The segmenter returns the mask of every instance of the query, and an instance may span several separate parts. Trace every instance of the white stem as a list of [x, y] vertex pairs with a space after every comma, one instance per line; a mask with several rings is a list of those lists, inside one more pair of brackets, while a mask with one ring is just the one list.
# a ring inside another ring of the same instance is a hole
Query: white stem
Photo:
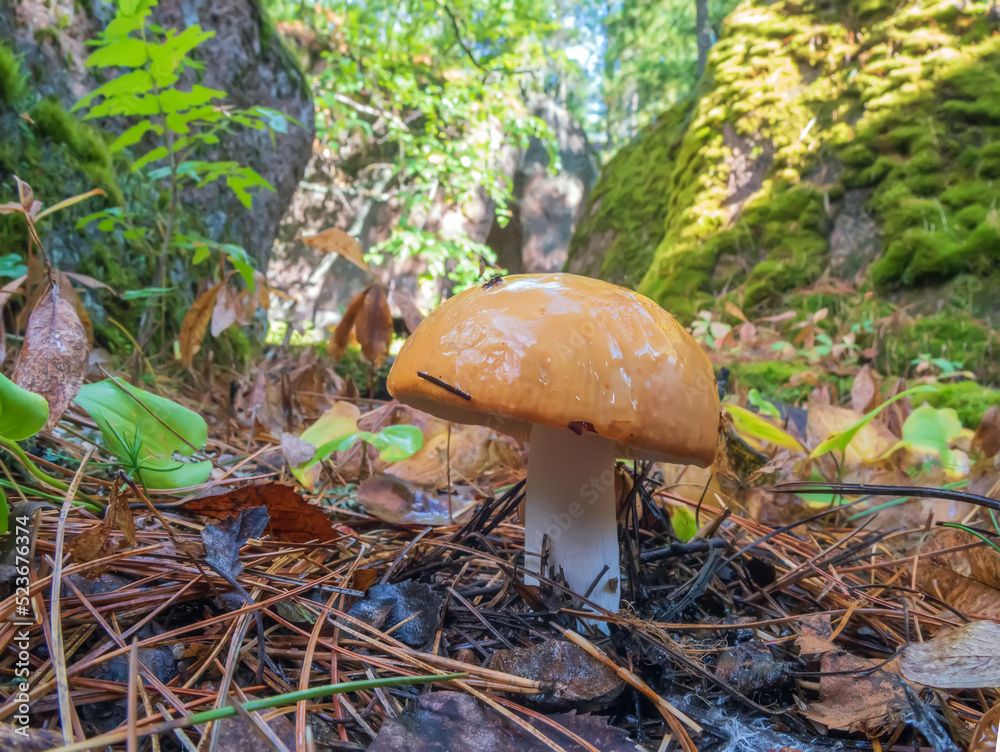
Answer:
[[[533, 423], [530, 439], [530, 452], [525, 501], [525, 567], [528, 572], [540, 573], [543, 538], [547, 536], [547, 571], [554, 574], [562, 571], [571, 590], [584, 596], [590, 590], [589, 600], [612, 612], [618, 612], [620, 597], [620, 572], [614, 475], [615, 461], [615, 443], [591, 433], [578, 435], [567, 429], [557, 429]], [[536, 578], [526, 575], [525, 584], [538, 584]]]

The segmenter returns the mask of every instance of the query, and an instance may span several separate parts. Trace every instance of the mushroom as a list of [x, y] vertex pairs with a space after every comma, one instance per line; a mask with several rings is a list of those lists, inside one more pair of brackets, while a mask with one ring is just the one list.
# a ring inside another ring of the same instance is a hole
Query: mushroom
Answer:
[[[457, 294], [429, 314], [403, 345], [386, 380], [389, 393], [401, 402], [451, 422], [484, 425], [530, 443], [525, 502], [525, 569], [531, 574], [542, 574], [544, 544], [545, 574], [562, 573], [569, 588], [607, 611], [618, 612], [620, 570], [614, 474], [616, 458], [651, 460], [706, 466], [714, 461], [719, 440], [720, 403], [713, 368], [704, 350], [674, 317], [643, 295], [600, 280], [562, 273], [501, 276]], [[537, 584], [537, 579], [526, 573], [525, 584]]]

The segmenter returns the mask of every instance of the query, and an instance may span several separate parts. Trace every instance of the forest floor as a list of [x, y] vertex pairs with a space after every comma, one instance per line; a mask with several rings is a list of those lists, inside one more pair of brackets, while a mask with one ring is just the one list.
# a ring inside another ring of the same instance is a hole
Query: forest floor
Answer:
[[[520, 584], [516, 566], [524, 541], [517, 508], [523, 492], [524, 456], [516, 443], [477, 427], [452, 427], [399, 405], [364, 398], [309, 348], [293, 354], [278, 347], [248, 381], [216, 369], [183, 382], [160, 378], [155, 387], [207, 418], [210, 436], [201, 454], [213, 462], [212, 480], [191, 489], [147, 496], [94, 441], [96, 423], [73, 405], [58, 426], [25, 445], [39, 467], [109, 505], [105, 514], [19, 483], [4, 547], [0, 674], [15, 688], [20, 651], [27, 645], [31, 734], [17, 735], [18, 694], [0, 706], [0, 747], [6, 750], [172, 749], [375, 750], [471, 749], [658, 750], [985, 749], [996, 723], [996, 639], [955, 628], [992, 626], [1000, 611], [992, 536], [976, 503], [917, 497], [916, 482], [940, 488], [970, 471], [954, 453], [974, 458], [982, 474], [999, 447], [996, 416], [946, 439], [944, 463], [928, 455], [933, 429], [914, 439], [917, 393], [908, 393], [864, 421], [862, 412], [813, 399], [801, 410], [759, 401], [756, 410], [732, 410], [736, 432], [726, 459], [709, 471], [663, 465], [622, 466], [619, 481], [624, 570], [622, 614], [608, 617], [610, 636], [580, 623], [581, 602], [554, 581], [537, 588]], [[423, 448], [408, 458], [388, 463], [371, 444], [353, 443], [294, 479], [288, 469], [296, 432], [325, 415], [374, 433], [393, 425], [415, 425], [423, 434]], [[824, 480], [894, 481], [894, 489], [856, 489], [838, 496], [772, 490], [775, 479]], [[30, 534], [29, 613], [19, 610], [17, 535]], [[816, 430], [837, 438], [861, 421], [849, 445], [817, 453]], [[863, 368], [853, 390], [865, 409], [878, 400]], [[955, 650], [969, 657], [956, 690]]]

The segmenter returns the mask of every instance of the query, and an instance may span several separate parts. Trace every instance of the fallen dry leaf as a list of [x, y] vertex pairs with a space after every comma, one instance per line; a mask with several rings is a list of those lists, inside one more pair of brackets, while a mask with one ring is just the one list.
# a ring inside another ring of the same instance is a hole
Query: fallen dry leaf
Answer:
[[626, 685], [615, 671], [604, 663], [594, 658], [582, 648], [571, 642], [559, 640], [547, 640], [527, 647], [518, 647], [494, 652], [485, 665], [491, 669], [541, 682], [544, 692], [521, 698], [535, 707], [546, 710], [563, 710], [592, 711], [604, 709], [621, 694]]
[[385, 288], [380, 285], [372, 285], [368, 290], [355, 323], [355, 333], [361, 348], [362, 360], [372, 364], [377, 368], [383, 364], [388, 356], [393, 333], [392, 319]]
[[245, 566], [239, 557], [240, 549], [251, 539], [259, 539], [268, 525], [268, 513], [263, 507], [256, 506], [251, 508], [244, 507], [232, 515], [228, 515], [217, 524], [204, 525], [201, 536], [205, 552], [205, 562], [231, 583], [236, 583]]
[[393, 304], [398, 308], [408, 331], [413, 333], [424, 317], [409, 294], [396, 287], [392, 290], [391, 296]]
[[903, 711], [909, 707], [901, 679], [883, 668], [867, 673], [842, 673], [866, 671], [881, 663], [847, 654], [829, 652], [824, 654], [821, 663], [820, 693], [821, 701], [810, 705], [804, 712], [807, 717], [833, 729], [865, 732], [872, 736], [878, 736], [887, 728], [900, 721]]
[[52, 429], [79, 391], [87, 372], [89, 351], [85, 330], [72, 306], [61, 297], [58, 287], [53, 285], [44, 293], [30, 316], [20, 357], [14, 373], [14, 381], [19, 385], [44, 397], [49, 405], [49, 417], [45, 428]]
[[833, 630], [829, 614], [811, 614], [799, 620], [799, 630], [795, 642], [800, 654], [805, 655], [821, 654], [836, 650], [836, 646], [831, 641]]
[[47, 752], [63, 743], [62, 736], [58, 736], [50, 731], [43, 729], [28, 728], [19, 724], [16, 725], [0, 722], [0, 748], [6, 752]]
[[972, 451], [981, 452], [984, 457], [989, 458], [1000, 453], [1000, 407], [993, 405], [987, 409], [975, 433], [972, 443]]
[[911, 643], [905, 648], [901, 657], [901, 672], [909, 681], [938, 688], [973, 689], [1000, 686], [1000, 624], [990, 621], [976, 621], [922, 643]]
[[451, 514], [449, 514], [449, 495], [426, 492], [399, 478], [386, 473], [376, 473], [362, 482], [357, 491], [357, 500], [369, 514], [391, 523], [427, 526], [441, 526], [463, 521], [476, 505], [457, 494], [451, 494]]
[[334, 361], [339, 361], [342, 357], [348, 346], [355, 328], [355, 324], [365, 302], [366, 296], [371, 286], [364, 289], [351, 300], [327, 345], [327, 352]]
[[80, 320], [85, 332], [87, 338], [88, 348], [92, 346], [94, 337], [93, 325], [89, 315], [79, 295], [72, 285], [67, 275], [56, 271], [55, 276], [59, 284], [60, 294], [73, 308]]
[[445, 603], [443, 596], [429, 585], [411, 580], [405, 580], [397, 583], [381, 584], [370, 587], [363, 598], [352, 605], [346, 613], [378, 629], [391, 630], [394, 638], [412, 647], [423, 648], [435, 637]]
[[[811, 446], [816, 446], [833, 434], [844, 431], [860, 419], [862, 415], [854, 411], [811, 400], [808, 406], [808, 414], [806, 434]], [[851, 468], [870, 463], [883, 455], [896, 445], [896, 438], [882, 425], [873, 421], [859, 431], [848, 446], [845, 453], [844, 466]]]
[[314, 540], [326, 542], [340, 537], [347, 530], [333, 524], [327, 514], [295, 492], [294, 487], [278, 483], [266, 483], [234, 489], [226, 493], [195, 499], [184, 505], [186, 510], [216, 519], [222, 519], [236, 515], [244, 510], [264, 506], [270, 516], [269, 528], [274, 539], [295, 542], [306, 542]]
[[228, 283], [223, 284], [217, 295], [212, 313], [210, 330], [212, 336], [216, 337], [235, 323], [245, 324], [246, 320], [244, 304], [239, 292]]
[[862, 415], [867, 413], [879, 404], [881, 395], [880, 390], [869, 365], [866, 364], [855, 377], [851, 390], [852, 409]]
[[[127, 486], [122, 487], [117, 483], [113, 483], [111, 495], [103, 520], [69, 541], [67, 547], [76, 562], [92, 561], [112, 553], [117, 547], [117, 542], [112, 536], [113, 530], [118, 529], [129, 546], [136, 546], [136, 529], [128, 501], [129, 493]], [[88, 576], [98, 576], [100, 571], [92, 569], [88, 571]]]
[[426, 422], [424, 430], [424, 443], [421, 449], [409, 458], [392, 464], [391, 469], [393, 475], [411, 483], [430, 488], [444, 485], [447, 481], [449, 463], [453, 481], [473, 481], [489, 473], [523, 469], [525, 463], [523, 456], [515, 440], [498, 434], [483, 426], [463, 425], [452, 425], [450, 453], [448, 449], [447, 423], [433, 419]]
[[301, 238], [304, 243], [326, 254], [335, 253], [369, 274], [372, 273], [364, 260], [360, 243], [353, 237], [339, 228], [330, 228], [312, 236], [305, 236]]
[[285, 459], [291, 467], [297, 467], [306, 463], [313, 459], [316, 453], [316, 447], [298, 436], [288, 432], [283, 432], [280, 437], [280, 444], [282, 453]]
[[213, 315], [216, 300], [225, 283], [219, 283], [209, 289], [198, 298], [187, 312], [183, 320], [179, 339], [180, 343], [180, 351], [182, 363], [187, 367], [191, 367], [194, 356], [199, 349]]

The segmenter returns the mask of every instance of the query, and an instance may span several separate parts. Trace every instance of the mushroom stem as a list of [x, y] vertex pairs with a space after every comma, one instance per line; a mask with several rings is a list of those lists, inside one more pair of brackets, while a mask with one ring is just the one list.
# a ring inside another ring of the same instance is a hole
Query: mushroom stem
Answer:
[[[530, 437], [530, 452], [525, 501], [525, 567], [528, 572], [540, 573], [543, 538], [547, 537], [547, 571], [556, 575], [561, 569], [570, 590], [585, 596], [590, 590], [589, 600], [612, 612], [618, 612], [620, 597], [620, 571], [614, 474], [615, 462], [615, 442], [590, 433], [577, 435], [569, 430], [533, 424]], [[538, 584], [536, 578], [526, 575], [525, 584]]]

